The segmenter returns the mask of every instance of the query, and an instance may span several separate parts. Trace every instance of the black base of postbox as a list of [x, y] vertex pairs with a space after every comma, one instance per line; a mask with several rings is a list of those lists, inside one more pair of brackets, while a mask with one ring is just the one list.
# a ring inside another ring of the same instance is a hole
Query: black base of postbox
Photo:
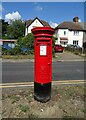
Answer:
[[34, 99], [38, 101], [43, 102], [43, 103], [49, 101], [51, 97], [51, 82], [46, 84], [41, 84], [34, 82]]

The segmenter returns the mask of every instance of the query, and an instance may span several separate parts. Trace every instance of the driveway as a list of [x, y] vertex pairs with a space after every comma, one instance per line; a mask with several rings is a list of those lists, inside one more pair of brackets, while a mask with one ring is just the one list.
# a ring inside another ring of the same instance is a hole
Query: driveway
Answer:
[[65, 51], [62, 53], [55, 53], [56, 59], [60, 61], [84, 61], [85, 60], [84, 57], [78, 55], [74, 55], [76, 54], [69, 52]]

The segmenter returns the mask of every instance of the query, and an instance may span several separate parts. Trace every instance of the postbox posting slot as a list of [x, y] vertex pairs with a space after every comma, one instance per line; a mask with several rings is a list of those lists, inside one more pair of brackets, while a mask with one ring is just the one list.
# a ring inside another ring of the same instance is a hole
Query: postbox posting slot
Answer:
[[39, 42], [50, 42], [50, 40], [37, 40], [37, 44]]

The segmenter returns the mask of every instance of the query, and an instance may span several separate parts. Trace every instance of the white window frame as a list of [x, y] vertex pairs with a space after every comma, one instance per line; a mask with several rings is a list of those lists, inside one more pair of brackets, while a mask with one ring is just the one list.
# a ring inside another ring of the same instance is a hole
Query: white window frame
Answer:
[[73, 45], [79, 45], [79, 41], [77, 40], [73, 40]]
[[64, 31], [64, 35], [66, 35], [66, 31]]

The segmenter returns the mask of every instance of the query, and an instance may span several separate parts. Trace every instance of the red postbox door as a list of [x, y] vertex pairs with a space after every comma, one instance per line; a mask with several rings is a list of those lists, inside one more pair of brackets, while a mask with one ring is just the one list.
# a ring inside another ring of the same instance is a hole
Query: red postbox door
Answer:
[[42, 84], [51, 82], [52, 74], [52, 67], [51, 69], [52, 65], [52, 53], [51, 49], [52, 51], [51, 46], [52, 48], [51, 44], [46, 42], [47, 43], [40, 42], [42, 43], [38, 43], [36, 44], [35, 53], [35, 58], [36, 56], [35, 61], [36, 59], [35, 64], [36, 68], [35, 73], [35, 82], [41, 83]]

